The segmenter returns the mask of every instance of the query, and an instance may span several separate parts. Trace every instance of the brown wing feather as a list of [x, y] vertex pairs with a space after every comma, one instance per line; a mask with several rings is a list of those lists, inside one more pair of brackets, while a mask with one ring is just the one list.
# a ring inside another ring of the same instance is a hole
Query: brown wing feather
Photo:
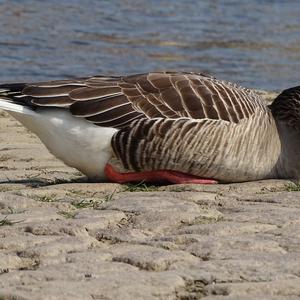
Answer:
[[[219, 119], [227, 121], [236, 122], [244, 118], [248, 118], [258, 109], [266, 110], [265, 105], [259, 96], [254, 92], [250, 90], [225, 81], [221, 81], [207, 75], [191, 73], [178, 73], [167, 72], [163, 73], [151, 73], [121, 78], [125, 84], [120, 84], [123, 92], [137, 110], [152, 112], [154, 114], [146, 113], [146, 116], [151, 118], [160, 117], [168, 117], [177, 118], [186, 117], [196, 119]], [[155, 106], [156, 110], [152, 111], [149, 108]], [[141, 94], [138, 97], [137, 93]]]
[[260, 97], [252, 91], [227, 82], [221, 81], [207, 75], [192, 73], [160, 72], [148, 73], [122, 77], [110, 77], [98, 76], [86, 78], [27, 84], [1, 85], [0, 89], [14, 91], [5, 96], [15, 101], [37, 107], [61, 107], [69, 109], [71, 113], [78, 117], [84, 117], [89, 121], [101, 126], [110, 126], [120, 128], [137, 118], [165, 118], [218, 119], [236, 123], [244, 118], [248, 118], [258, 109], [266, 109]]

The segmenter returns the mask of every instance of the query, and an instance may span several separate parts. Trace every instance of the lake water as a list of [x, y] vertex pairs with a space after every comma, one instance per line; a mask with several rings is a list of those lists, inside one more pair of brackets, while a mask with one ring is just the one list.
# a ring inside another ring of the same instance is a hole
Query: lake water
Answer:
[[278, 90], [300, 84], [300, 1], [232, 0], [186, 0], [160, 1], [156, 0], [82, 1], [73, 0], [65, 1], [10, 0], [0, 2], [0, 60], [1, 66], [0, 81], [34, 81], [100, 74], [124, 74], [166, 69], [171, 70], [204, 71], [223, 79], [233, 81], [249, 87], [274, 90]]

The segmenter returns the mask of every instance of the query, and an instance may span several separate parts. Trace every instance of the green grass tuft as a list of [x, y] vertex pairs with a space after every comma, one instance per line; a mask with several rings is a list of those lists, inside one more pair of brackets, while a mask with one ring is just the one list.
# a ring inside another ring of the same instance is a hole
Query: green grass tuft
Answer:
[[124, 190], [126, 192], [149, 192], [158, 191], [158, 190], [160, 186], [152, 185], [148, 184], [144, 182], [139, 182], [141, 183], [133, 184], [127, 184]]
[[66, 218], [70, 219], [75, 217], [76, 213], [75, 211], [60, 211], [57, 213], [65, 217]]
[[287, 185], [286, 186], [286, 191], [290, 192], [295, 191], [300, 191], [300, 183], [292, 183]]
[[115, 190], [110, 194], [106, 195], [102, 198], [88, 199], [84, 199], [78, 202], [72, 202], [72, 205], [78, 209], [85, 208], [93, 208], [98, 207], [96, 206], [105, 202], [108, 202], [112, 200], [114, 195], [116, 192], [116, 190]]
[[23, 220], [18, 221], [14, 221], [14, 222], [7, 219], [7, 216], [6, 216], [1, 220], [0, 221], [0, 226], [11, 226], [17, 223], [23, 222], [21, 221]]
[[45, 202], [55, 202], [56, 200], [56, 195], [54, 194], [50, 194], [52, 195], [38, 195], [34, 196], [34, 198], [36, 201]]
[[92, 199], [84, 199], [78, 202], [75, 202], [75, 201], [71, 203], [74, 207], [78, 209], [94, 207], [97, 201], [98, 200]]

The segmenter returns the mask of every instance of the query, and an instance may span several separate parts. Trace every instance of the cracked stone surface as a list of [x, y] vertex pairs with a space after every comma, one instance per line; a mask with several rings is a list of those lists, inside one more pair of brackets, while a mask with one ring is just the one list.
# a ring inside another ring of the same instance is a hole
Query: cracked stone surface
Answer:
[[0, 120], [0, 299], [46, 299], [181, 299], [300, 299], [300, 185], [286, 180], [274, 180], [222, 185], [172, 185], [159, 187], [129, 186], [106, 183], [89, 183], [75, 170], [67, 167], [50, 155], [38, 139], [5, 114], [1, 113]]

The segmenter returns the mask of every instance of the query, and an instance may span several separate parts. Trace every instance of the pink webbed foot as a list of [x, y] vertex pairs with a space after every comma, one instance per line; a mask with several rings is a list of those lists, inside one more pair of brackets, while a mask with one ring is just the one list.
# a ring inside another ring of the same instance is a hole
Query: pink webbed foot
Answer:
[[108, 180], [114, 182], [118, 183], [141, 182], [167, 182], [177, 184], [214, 184], [219, 183], [215, 180], [202, 178], [195, 176], [187, 174], [181, 172], [164, 170], [152, 171], [137, 172], [121, 173], [116, 171], [110, 164], [106, 164], [105, 169], [105, 174]]

